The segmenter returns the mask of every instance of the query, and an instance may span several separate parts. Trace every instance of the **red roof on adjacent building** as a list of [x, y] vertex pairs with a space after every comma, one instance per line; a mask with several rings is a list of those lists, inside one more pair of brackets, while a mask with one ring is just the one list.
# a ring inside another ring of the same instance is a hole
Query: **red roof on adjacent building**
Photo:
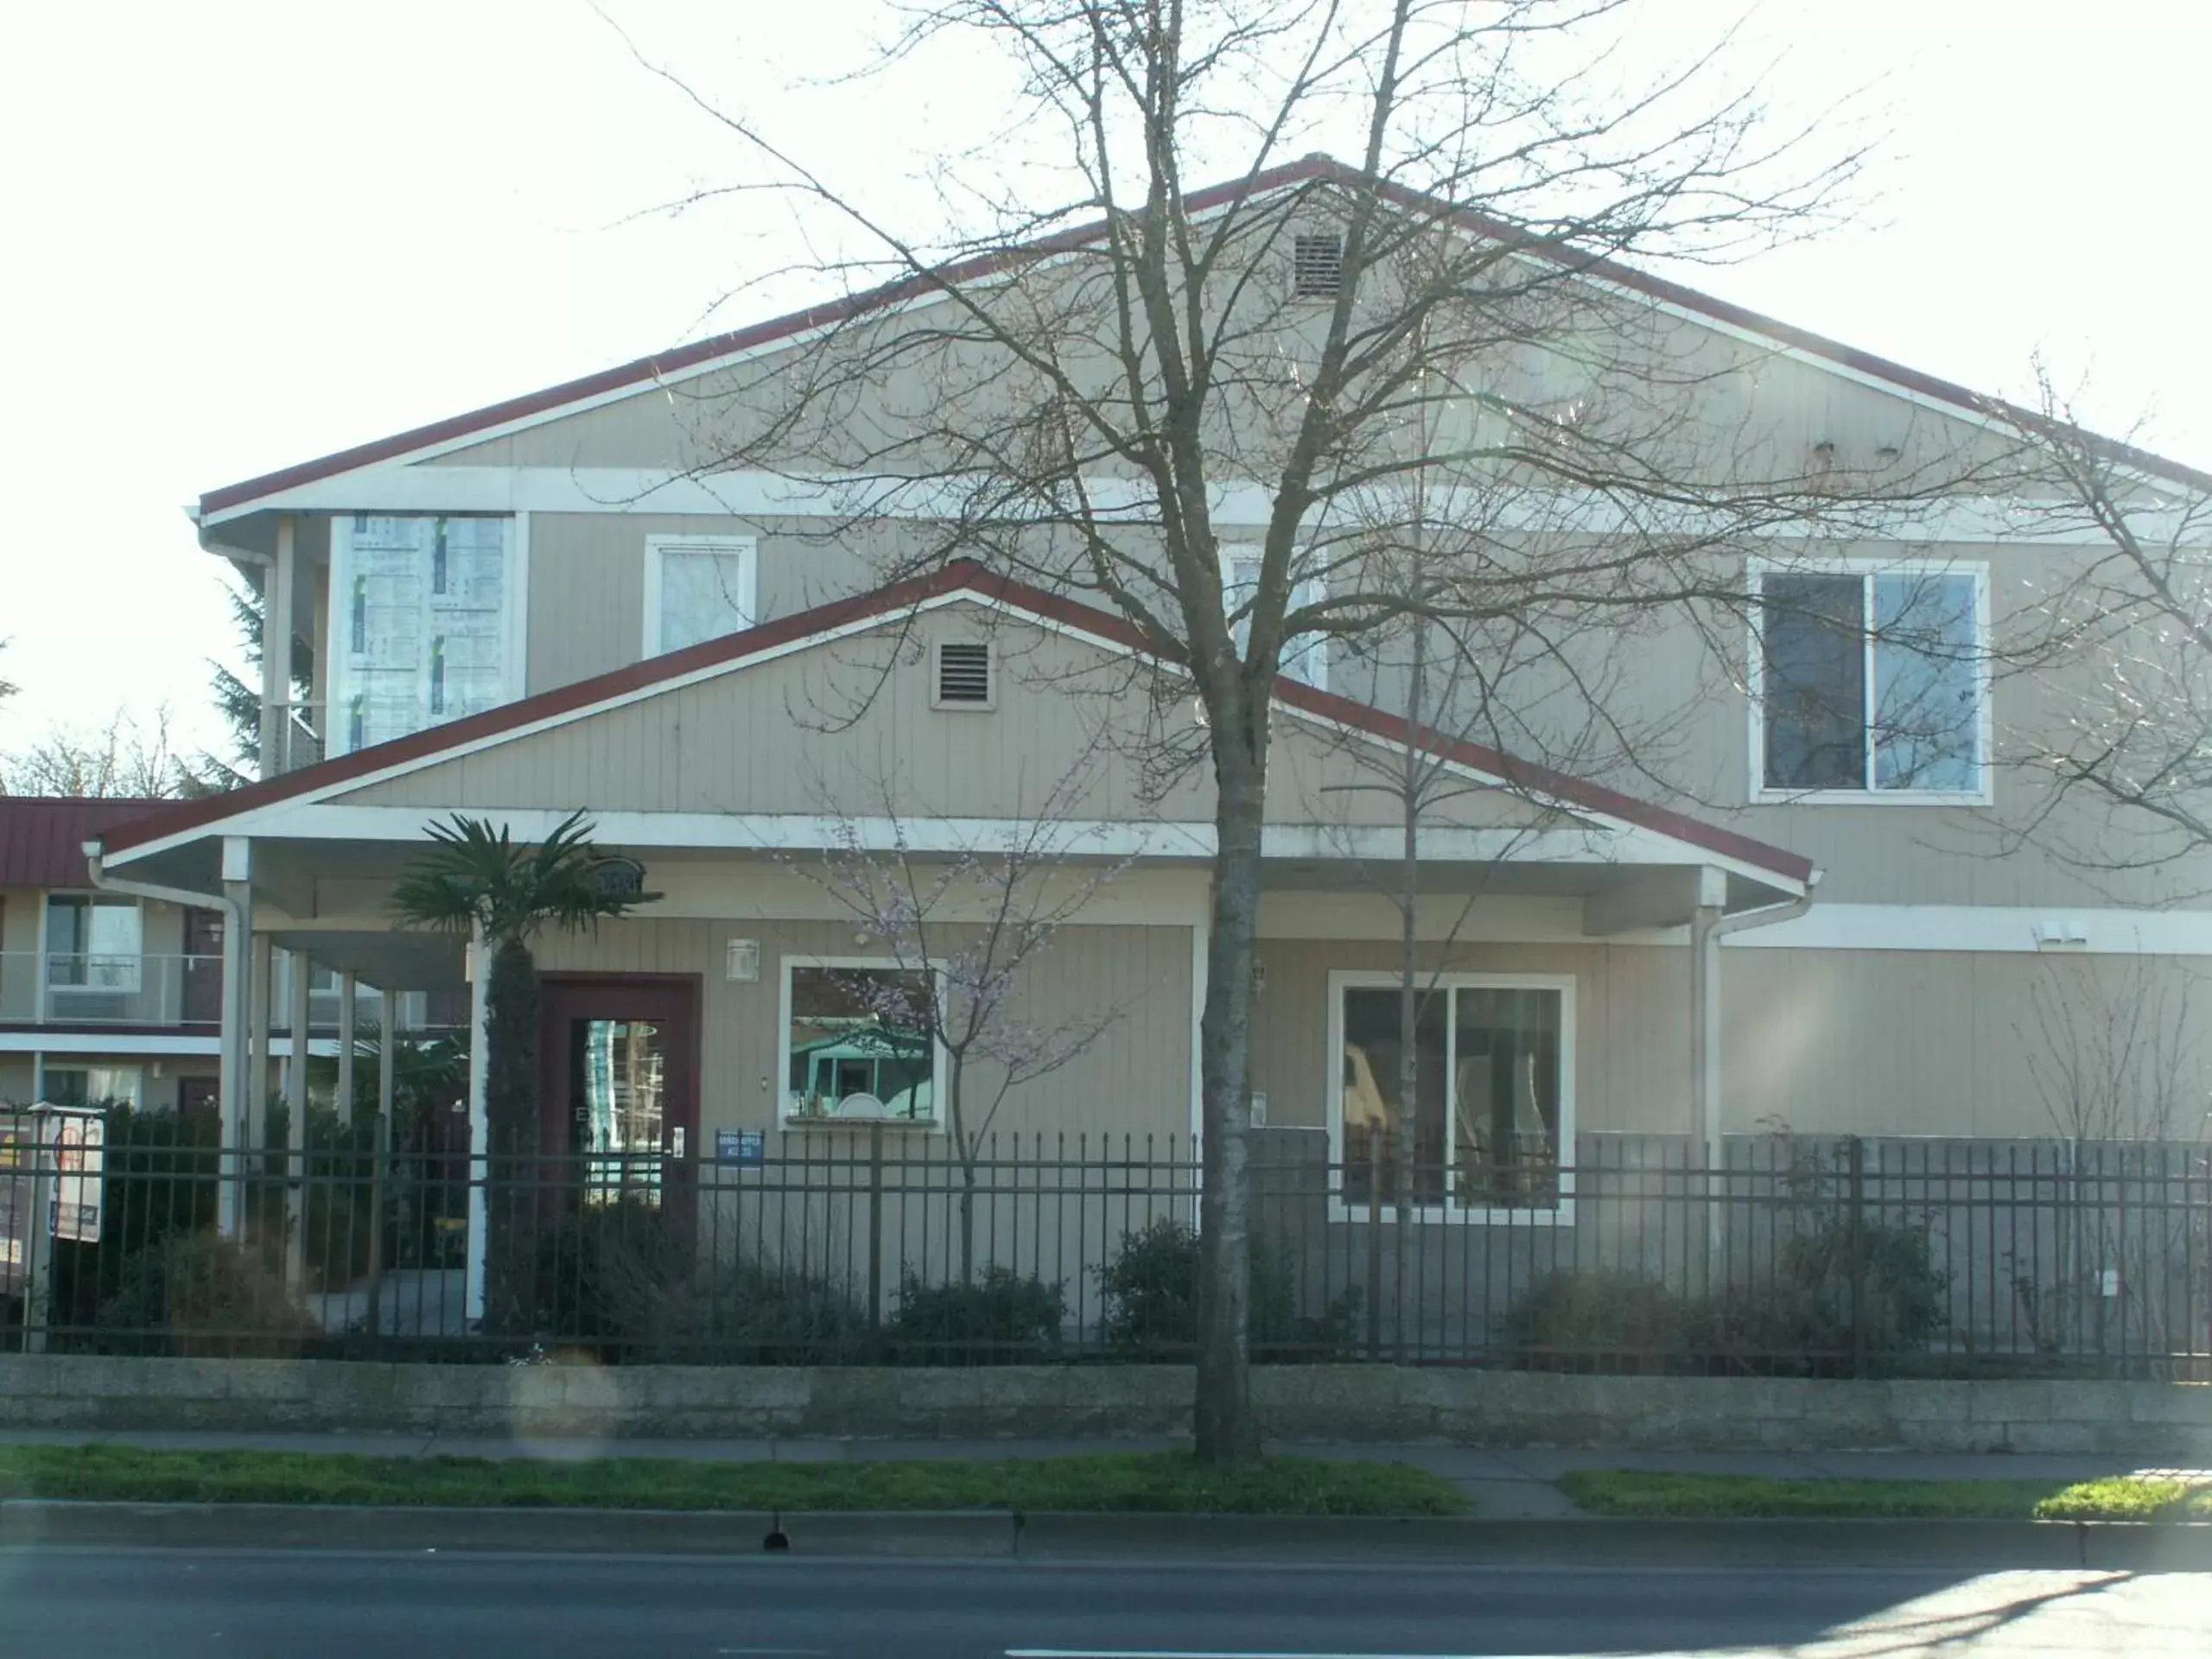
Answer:
[[83, 843], [113, 825], [139, 818], [171, 803], [143, 798], [90, 798], [0, 796], [0, 887], [68, 887], [86, 886], [89, 878]]

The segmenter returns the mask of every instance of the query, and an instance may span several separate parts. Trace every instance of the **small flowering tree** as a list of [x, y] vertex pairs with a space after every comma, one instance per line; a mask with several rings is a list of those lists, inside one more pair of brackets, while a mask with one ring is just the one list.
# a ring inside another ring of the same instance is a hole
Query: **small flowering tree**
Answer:
[[1091, 1048], [1127, 1012], [1121, 1002], [1089, 1007], [1049, 1020], [1032, 1019], [1025, 991], [1029, 973], [1068, 925], [1127, 871], [1129, 860], [1087, 855], [1067, 823], [1071, 783], [1064, 779], [1034, 816], [1014, 823], [992, 842], [919, 849], [886, 791], [874, 839], [849, 816], [833, 814], [832, 844], [815, 861], [785, 860], [785, 866], [829, 895], [899, 970], [894, 974], [849, 973], [841, 987], [854, 1010], [879, 1031], [927, 1040], [945, 1061], [944, 1126], [961, 1175], [959, 1262], [963, 1283], [974, 1279], [976, 1199], [985, 1141], [1004, 1103], [1018, 1091], [1062, 1069]]

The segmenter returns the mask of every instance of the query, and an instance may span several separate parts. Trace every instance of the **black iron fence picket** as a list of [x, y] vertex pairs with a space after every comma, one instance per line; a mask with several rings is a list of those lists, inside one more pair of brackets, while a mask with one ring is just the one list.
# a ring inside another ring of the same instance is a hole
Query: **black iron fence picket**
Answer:
[[[383, 1147], [373, 1135], [301, 1154], [134, 1135], [104, 1150], [97, 1236], [56, 1236], [30, 1222], [56, 1178], [21, 1136], [0, 1164], [0, 1343], [29, 1350], [491, 1360], [569, 1350], [609, 1363], [964, 1364], [1188, 1358], [1197, 1319], [1198, 1156], [1187, 1138], [1050, 1134], [988, 1136], [969, 1148], [913, 1129], [842, 1128], [753, 1140], [733, 1158], [546, 1157], [501, 1165], [446, 1150]], [[1372, 1146], [1348, 1169], [1317, 1133], [1266, 1129], [1251, 1143], [1252, 1351], [1264, 1363], [1356, 1360], [1666, 1373], [2212, 1376], [2212, 1168], [2203, 1145], [1753, 1136], [1732, 1140], [1713, 1168], [1679, 1138], [1586, 1135], [1570, 1160], [1488, 1171], [1458, 1208], [1452, 1171], [1389, 1172]], [[1446, 1200], [1400, 1206], [1400, 1192]]]

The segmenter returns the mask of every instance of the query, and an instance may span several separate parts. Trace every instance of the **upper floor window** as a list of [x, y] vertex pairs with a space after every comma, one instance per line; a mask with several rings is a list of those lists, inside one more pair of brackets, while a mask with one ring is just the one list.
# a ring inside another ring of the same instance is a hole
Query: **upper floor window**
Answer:
[[756, 544], [753, 537], [648, 537], [645, 569], [645, 656], [655, 656], [747, 629], [755, 622]]
[[519, 696], [522, 651], [515, 634], [518, 580], [512, 520], [505, 518], [359, 515], [340, 515], [332, 522], [328, 747], [332, 753], [347, 753], [498, 706]]
[[1974, 801], [1986, 799], [1989, 689], [1986, 660], [1986, 572], [1981, 566], [1891, 564], [1757, 569], [1751, 578], [1756, 612], [1754, 714], [1758, 799], [1842, 793], [1889, 798]]
[[95, 895], [53, 895], [47, 901], [46, 944], [48, 985], [58, 988], [134, 992], [139, 986], [143, 944], [143, 913], [137, 899]]
[[[1237, 614], [1249, 606], [1259, 586], [1262, 554], [1255, 547], [1230, 547], [1223, 550], [1224, 606], [1232, 620], [1232, 634], [1240, 654], [1249, 645], [1249, 616]], [[1327, 689], [1328, 642], [1326, 636], [1306, 634], [1285, 641], [1280, 658], [1278, 672], [1319, 690]], [[1320, 602], [1326, 595], [1325, 582], [1316, 577], [1294, 582], [1288, 603], [1289, 612]]]

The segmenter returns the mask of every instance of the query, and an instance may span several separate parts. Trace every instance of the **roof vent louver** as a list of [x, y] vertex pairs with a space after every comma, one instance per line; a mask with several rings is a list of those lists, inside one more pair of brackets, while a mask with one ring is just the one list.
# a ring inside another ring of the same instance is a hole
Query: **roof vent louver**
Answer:
[[1339, 293], [1342, 284], [1343, 242], [1340, 235], [1331, 233], [1297, 234], [1294, 239], [1294, 295], [1300, 298], [1332, 298]]
[[995, 688], [991, 651], [987, 642], [941, 642], [934, 647], [932, 707], [949, 709], [989, 709], [995, 706]]

